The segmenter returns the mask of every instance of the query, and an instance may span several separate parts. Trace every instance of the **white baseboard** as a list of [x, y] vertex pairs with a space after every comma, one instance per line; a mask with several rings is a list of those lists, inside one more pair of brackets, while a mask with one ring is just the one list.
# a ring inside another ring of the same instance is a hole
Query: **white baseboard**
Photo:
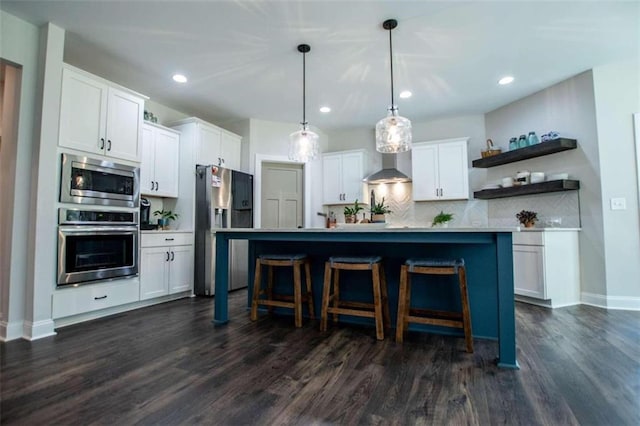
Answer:
[[9, 323], [2, 321], [0, 324], [0, 341], [9, 341], [18, 339], [22, 338], [23, 334], [23, 321], [16, 321]]
[[23, 338], [30, 341], [56, 335], [54, 328], [54, 323], [52, 319], [43, 320], [34, 322], [28, 321], [24, 321], [23, 330]]
[[614, 296], [607, 296], [599, 294], [581, 292], [581, 302], [584, 304], [609, 309], [629, 310], [640, 311], [640, 297]]

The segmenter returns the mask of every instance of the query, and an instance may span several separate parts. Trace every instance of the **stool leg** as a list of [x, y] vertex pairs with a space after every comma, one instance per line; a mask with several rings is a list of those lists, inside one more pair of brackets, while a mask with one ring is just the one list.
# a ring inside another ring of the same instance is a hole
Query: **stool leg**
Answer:
[[390, 329], [390, 325], [391, 321], [390, 317], [388, 296], [386, 275], [385, 272], [384, 267], [381, 263], [380, 267], [381, 281], [382, 308], [383, 312], [383, 316], [385, 328], [389, 331]]
[[321, 323], [320, 330], [324, 332], [327, 330], [327, 323], [329, 299], [331, 283], [331, 276], [332, 272], [330, 263], [326, 261], [325, 266], [325, 270], [323, 287], [323, 291], [321, 311]]
[[[273, 297], [273, 289], [274, 273], [274, 269], [272, 265], [269, 265], [268, 268], [267, 290], [267, 299], [272, 301]], [[271, 314], [273, 311], [273, 307], [269, 305], [268, 308], [268, 312]]]
[[409, 323], [409, 317], [411, 314], [411, 273], [409, 273], [407, 266], [406, 282], [405, 305], [405, 314], [403, 318], [403, 330], [407, 331]]
[[252, 321], [256, 321], [258, 317], [257, 313], [258, 303], [258, 298], [260, 297], [261, 277], [261, 263], [259, 257], [256, 261], [255, 273], [253, 290], [252, 301], [252, 305], [250, 318]]
[[467, 352], [473, 353], [473, 342], [471, 321], [466, 278], [466, 271], [464, 266], [461, 266], [458, 271], [460, 291], [461, 295], [462, 309], [463, 323], [465, 338]]
[[[339, 282], [340, 284], [339, 273], [339, 269], [334, 269], [333, 290], [333, 307], [337, 309], [338, 308], [339, 308], [340, 293]], [[338, 315], [337, 313], [333, 313], [333, 322], [336, 323], [338, 322]]]
[[301, 289], [301, 262], [294, 262], [293, 265], [294, 287], [294, 305], [295, 327], [299, 328], [302, 327], [302, 312]]
[[381, 293], [380, 274], [380, 263], [372, 265], [372, 274], [374, 302], [374, 313], [376, 329], [376, 336], [377, 340], [384, 340], [384, 327], [382, 315]]
[[305, 263], [306, 289], [307, 288], [307, 298], [310, 319], [315, 319], [314, 307], [312, 291], [311, 279], [310, 264], [309, 260], [306, 260]]
[[399, 297], [397, 318], [396, 333], [396, 342], [401, 343], [403, 342], [405, 322], [405, 318], [407, 314], [407, 304], [406, 306], [407, 298], [407, 284], [408, 268], [405, 264], [401, 266], [400, 278]]

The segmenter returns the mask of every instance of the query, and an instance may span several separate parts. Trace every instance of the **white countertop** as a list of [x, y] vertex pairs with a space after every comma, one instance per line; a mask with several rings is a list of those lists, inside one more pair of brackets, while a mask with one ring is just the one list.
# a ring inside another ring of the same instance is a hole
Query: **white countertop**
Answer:
[[154, 234], [173, 233], [192, 233], [195, 231], [191, 230], [175, 230], [171, 229], [169, 230], [140, 230], [141, 234]]
[[212, 229], [211, 232], [214, 233], [222, 231], [227, 232], [254, 232], [258, 233], [265, 232], [326, 232], [330, 233], [343, 232], [382, 232], [386, 233], [391, 232], [468, 232], [472, 233], [489, 232], [537, 232], [548, 231], [552, 232], [571, 231], [580, 231], [580, 228], [538, 228], [504, 227], [485, 228], [479, 227], [454, 227], [444, 228], [422, 227], [409, 227], [389, 226], [383, 227], [379, 226], [357, 225], [352, 226], [333, 228], [301, 228], [279, 229], [251, 228], [238, 228]]

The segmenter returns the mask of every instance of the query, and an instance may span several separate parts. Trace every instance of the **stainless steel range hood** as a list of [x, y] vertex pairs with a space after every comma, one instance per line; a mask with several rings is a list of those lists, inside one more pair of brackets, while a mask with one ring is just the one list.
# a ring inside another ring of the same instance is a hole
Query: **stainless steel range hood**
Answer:
[[363, 181], [370, 184], [385, 183], [394, 183], [411, 182], [411, 180], [408, 176], [397, 169], [397, 154], [382, 154], [382, 170], [376, 172], [363, 179]]

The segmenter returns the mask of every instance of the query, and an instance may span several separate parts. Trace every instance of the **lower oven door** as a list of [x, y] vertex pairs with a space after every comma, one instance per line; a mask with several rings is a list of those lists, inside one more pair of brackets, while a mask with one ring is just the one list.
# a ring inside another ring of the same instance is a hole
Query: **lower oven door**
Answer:
[[138, 275], [138, 231], [137, 226], [73, 226], [59, 225], [58, 230], [58, 273], [57, 282], [58, 286], [75, 285], [92, 281]]

